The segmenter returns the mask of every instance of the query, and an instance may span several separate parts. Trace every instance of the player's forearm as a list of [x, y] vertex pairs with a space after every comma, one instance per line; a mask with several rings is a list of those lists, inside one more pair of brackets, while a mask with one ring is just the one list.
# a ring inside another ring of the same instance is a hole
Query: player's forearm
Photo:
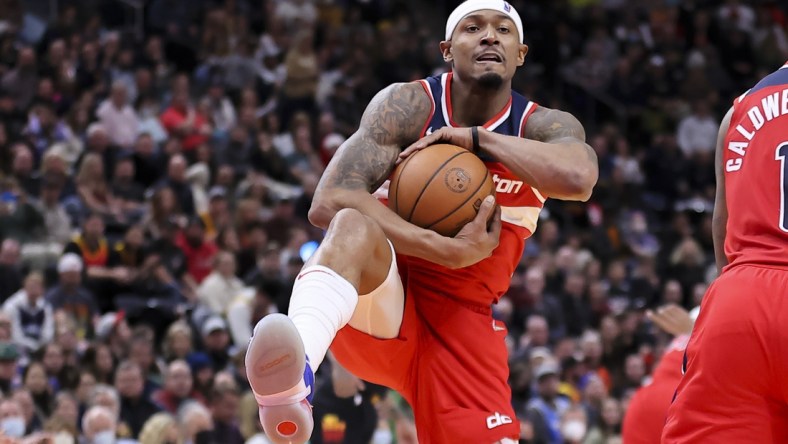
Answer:
[[316, 195], [309, 213], [309, 220], [315, 226], [326, 229], [337, 212], [344, 208], [352, 208], [373, 219], [383, 230], [387, 237], [393, 244], [398, 253], [421, 258], [436, 263], [451, 266], [452, 255], [447, 248], [442, 248], [442, 236], [430, 230], [423, 229], [407, 222], [368, 193], [362, 190], [344, 190], [335, 188], [323, 190]]
[[479, 144], [482, 150], [488, 153], [506, 166], [516, 175], [545, 195], [556, 199], [586, 201], [590, 197], [598, 176], [598, 167], [596, 159], [588, 155], [588, 145], [578, 142], [556, 143], [547, 143], [479, 130]]

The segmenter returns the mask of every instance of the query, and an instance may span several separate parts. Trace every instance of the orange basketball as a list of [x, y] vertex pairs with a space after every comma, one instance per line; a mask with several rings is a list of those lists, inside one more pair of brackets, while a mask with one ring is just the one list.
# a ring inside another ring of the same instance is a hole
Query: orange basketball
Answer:
[[457, 146], [446, 144], [438, 144], [427, 147], [410, 156], [395, 169], [390, 182], [388, 206], [405, 220], [421, 227], [433, 230], [445, 236], [454, 236], [461, 228], [475, 217], [485, 197], [494, 193], [494, 186], [492, 176], [482, 161], [470, 151]]

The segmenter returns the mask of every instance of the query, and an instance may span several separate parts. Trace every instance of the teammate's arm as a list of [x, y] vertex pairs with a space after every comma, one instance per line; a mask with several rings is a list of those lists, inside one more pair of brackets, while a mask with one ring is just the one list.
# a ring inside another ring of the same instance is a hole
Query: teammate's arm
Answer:
[[[319, 227], [326, 228], [339, 210], [345, 208], [353, 208], [376, 221], [400, 253], [425, 259], [438, 264], [453, 268], [465, 267], [487, 257], [497, 245], [498, 233], [493, 229], [489, 232], [485, 229], [486, 224], [454, 239], [441, 236], [433, 231], [420, 228], [405, 221], [371, 195], [390, 175], [401, 149], [419, 138], [424, 123], [430, 115], [432, 103], [421, 85], [416, 83], [403, 83], [390, 86], [377, 94], [367, 107], [361, 120], [359, 130], [342, 145], [332, 159], [319, 182], [309, 213], [310, 222]], [[493, 211], [492, 204], [484, 204], [478, 215], [485, 217]]]
[[724, 249], [724, 243], [726, 235], [726, 228], [728, 216], [728, 212], [725, 193], [724, 162], [725, 137], [728, 131], [733, 111], [732, 106], [722, 120], [719, 130], [716, 147], [715, 162], [716, 184], [716, 192], [714, 209], [712, 223], [712, 233], [715, 256], [718, 273], [721, 273], [723, 267], [727, 265], [728, 261]]

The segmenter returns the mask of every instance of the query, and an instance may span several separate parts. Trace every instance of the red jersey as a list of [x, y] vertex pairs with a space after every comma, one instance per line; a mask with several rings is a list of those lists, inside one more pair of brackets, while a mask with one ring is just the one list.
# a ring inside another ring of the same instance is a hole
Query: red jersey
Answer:
[[732, 118], [723, 145], [723, 166], [728, 214], [727, 229], [724, 248], [729, 264], [726, 270], [734, 265], [749, 264], [783, 267], [788, 267], [788, 173], [788, 101], [788, 62], [783, 67], [762, 79], [758, 84], [734, 101]]
[[[508, 290], [511, 278], [522, 257], [526, 239], [534, 232], [546, 198], [535, 189], [516, 176], [500, 162], [483, 154], [479, 155], [492, 174], [496, 189], [496, 198], [502, 212], [502, 228], [498, 246], [490, 257], [476, 264], [462, 269], [452, 270], [418, 258], [400, 257], [400, 268], [407, 268], [408, 279], [423, 289], [482, 306], [490, 307]], [[440, 76], [432, 77], [419, 81], [432, 101], [432, 112], [423, 129], [422, 137], [444, 126], [459, 127], [452, 119], [451, 92], [452, 73], [446, 73]], [[523, 137], [527, 119], [538, 106], [513, 90], [509, 103], [495, 116], [484, 125], [487, 130], [507, 135]], [[379, 198], [387, 195], [379, 193]]]

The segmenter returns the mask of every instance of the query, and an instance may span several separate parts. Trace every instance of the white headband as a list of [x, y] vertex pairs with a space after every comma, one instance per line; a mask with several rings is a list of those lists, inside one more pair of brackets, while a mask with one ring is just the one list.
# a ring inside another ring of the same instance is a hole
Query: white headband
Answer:
[[519, 40], [522, 45], [523, 41], [523, 27], [521, 19], [516, 10], [507, 2], [503, 0], [467, 0], [459, 5], [450, 15], [446, 24], [446, 29], [445, 40], [450, 40], [453, 33], [458, 24], [464, 17], [473, 12], [481, 10], [492, 10], [500, 12], [508, 16], [515, 23], [519, 36]]

